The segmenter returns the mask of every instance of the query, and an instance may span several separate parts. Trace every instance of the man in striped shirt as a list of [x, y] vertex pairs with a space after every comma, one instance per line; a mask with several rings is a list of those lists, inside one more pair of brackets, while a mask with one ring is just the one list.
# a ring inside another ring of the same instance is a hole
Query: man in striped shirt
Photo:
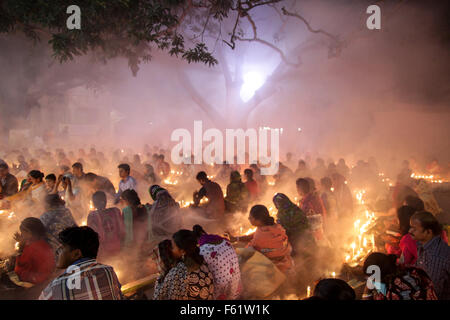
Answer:
[[121, 286], [114, 270], [111, 266], [100, 264], [96, 260], [99, 244], [98, 234], [89, 227], [85, 226], [83, 227], [74, 227], [68, 228], [61, 232], [59, 236], [62, 245], [58, 251], [58, 260], [57, 267], [61, 269], [66, 269], [64, 273], [55, 279], [44, 289], [39, 298], [41, 300], [119, 300], [123, 298], [120, 290]]

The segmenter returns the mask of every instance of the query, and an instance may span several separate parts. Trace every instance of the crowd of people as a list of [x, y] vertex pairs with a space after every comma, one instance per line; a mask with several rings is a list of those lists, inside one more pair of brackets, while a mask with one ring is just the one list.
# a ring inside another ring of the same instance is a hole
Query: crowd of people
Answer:
[[[166, 160], [167, 150], [144, 146], [145, 161], [139, 153], [130, 159], [126, 151], [100, 152], [93, 147], [88, 154], [82, 148], [78, 152], [59, 150], [11, 150], [0, 159], [0, 210], [14, 212], [21, 222], [13, 238], [17, 242], [15, 255], [4, 257], [1, 263], [0, 291], [5, 288], [26, 291], [31, 287], [40, 288], [39, 299], [48, 300], [72, 299], [124, 299], [116, 270], [108, 262], [120, 260], [127, 265], [126, 271], [132, 279], [158, 272], [153, 294], [155, 300], [201, 300], [246, 298], [245, 273], [253, 271], [244, 267], [239, 247], [272, 265], [284, 280], [279, 288], [281, 297], [298, 292], [302, 278], [314, 265], [314, 252], [319, 249], [336, 247], [354, 218], [356, 210], [355, 198], [350, 188], [368, 188], [374, 209], [383, 218], [385, 230], [395, 230], [381, 237], [382, 245], [366, 257], [362, 268], [366, 275], [373, 264], [381, 269], [381, 278], [365, 288], [362, 299], [385, 300], [450, 300], [450, 251], [447, 232], [437, 218], [443, 213], [428, 183], [424, 180], [411, 178], [412, 172], [420, 170], [415, 161], [404, 161], [395, 174], [397, 183], [389, 188], [380, 180], [379, 169], [375, 158], [358, 161], [354, 167], [349, 167], [343, 158], [336, 162], [317, 158], [314, 164], [308, 155], [294, 164], [293, 154], [288, 154], [275, 176], [261, 176], [260, 164], [188, 164], [174, 165]], [[355, 300], [358, 294], [343, 279], [325, 278], [316, 283], [311, 299], [332, 300]], [[445, 170], [435, 161], [423, 170], [445, 176]], [[250, 226], [250, 232], [243, 233], [236, 224]], [[191, 197], [185, 207], [176, 199]], [[249, 219], [243, 224], [242, 215]]]

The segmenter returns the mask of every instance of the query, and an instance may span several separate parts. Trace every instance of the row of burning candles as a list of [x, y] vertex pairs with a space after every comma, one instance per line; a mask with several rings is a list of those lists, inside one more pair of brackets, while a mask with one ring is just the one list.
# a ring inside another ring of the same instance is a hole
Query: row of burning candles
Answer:
[[[366, 257], [368, 253], [376, 251], [375, 241], [374, 234], [367, 234], [368, 229], [372, 226], [375, 221], [375, 214], [366, 209], [365, 208], [363, 216], [355, 221], [353, 227], [354, 232], [356, 235], [353, 242], [348, 246], [347, 254], [345, 256], [345, 263], [356, 265], [365, 257]], [[363, 190], [355, 190], [355, 196], [361, 209], [365, 207], [365, 202], [364, 197], [367, 191]], [[307, 298], [311, 297], [311, 286], [307, 286], [306, 295]], [[336, 273], [331, 271], [331, 277], [336, 279]]]
[[15, 216], [15, 213], [13, 211], [9, 212], [6, 210], [0, 210], [0, 216], [5, 215], [3, 214], [8, 213], [8, 217], [6, 218], [11, 219]]
[[412, 173], [410, 177], [416, 179], [423, 179], [429, 182], [433, 183], [437, 183], [442, 184], [440, 183], [446, 182], [446, 181], [433, 175], [427, 175]]
[[[182, 174], [183, 176], [183, 171], [179, 171], [171, 170], [171, 175], [165, 179], [163, 181], [164, 184], [169, 185], [176, 185], [179, 183], [178, 176], [179, 178]], [[212, 176], [207, 176], [210, 180], [214, 178], [214, 176], [210, 175]], [[163, 174], [162, 171], [161, 174]]]
[[[11, 211], [4, 210], [0, 210], [0, 216], [2, 216], [6, 214], [8, 214], [7, 218], [11, 220], [12, 219], [15, 217], [15, 212]], [[15, 245], [15, 249], [18, 250], [19, 250], [19, 242], [16, 242]]]
[[[416, 179], [422, 179], [427, 181], [428, 182], [433, 183], [437, 183], [441, 184], [448, 181], [434, 175], [430, 175], [413, 173], [410, 176], [411, 178]], [[379, 173], [379, 176], [382, 177], [382, 182], [389, 182], [389, 186], [393, 186], [393, 184], [391, 183], [389, 178], [385, 177], [385, 174], [383, 173]]]
[[363, 190], [355, 190], [355, 196], [358, 202], [359, 210], [363, 209], [364, 215], [360, 218], [355, 221], [353, 226], [354, 237], [354, 241], [349, 245], [348, 252], [345, 257], [345, 262], [352, 264], [357, 264], [370, 252], [376, 250], [374, 234], [367, 234], [367, 232], [371, 226], [375, 223], [375, 213], [370, 211], [365, 208], [365, 202], [364, 197], [367, 191]]

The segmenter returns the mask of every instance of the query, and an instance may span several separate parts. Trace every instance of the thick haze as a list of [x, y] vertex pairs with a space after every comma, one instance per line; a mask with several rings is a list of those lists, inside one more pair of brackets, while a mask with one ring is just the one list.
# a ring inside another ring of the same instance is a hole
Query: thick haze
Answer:
[[[259, 37], [276, 44], [291, 62], [302, 61], [299, 67], [285, 66], [277, 52], [259, 43], [238, 42], [234, 51], [224, 45], [224, 53], [232, 79], [247, 72], [257, 72], [269, 80], [261, 89], [274, 88], [276, 92], [261, 103], [245, 120], [248, 128], [271, 127], [284, 128], [280, 146], [282, 155], [289, 150], [301, 157], [305, 152], [326, 157], [348, 157], [349, 161], [375, 156], [382, 162], [414, 156], [423, 161], [436, 157], [443, 163], [450, 161], [450, 62], [449, 19], [444, 1], [404, 1], [399, 4], [380, 5], [382, 10], [381, 30], [370, 31], [365, 27], [368, 14], [364, 13], [371, 1], [309, 1], [284, 4], [291, 11], [300, 13], [316, 29], [320, 28], [345, 40], [347, 44], [338, 57], [328, 58], [330, 40], [323, 35], [309, 32], [300, 20], [291, 17], [283, 27], [279, 15], [271, 7], [255, 11]], [[225, 83], [222, 65], [211, 68], [201, 65], [189, 64], [155, 50], [151, 63], [141, 65], [138, 75], [134, 78], [124, 59], [111, 60], [105, 65], [94, 63], [87, 56], [61, 66], [51, 60], [50, 53], [40, 47], [32, 49], [31, 45], [16, 38], [1, 36], [0, 66], [5, 73], [0, 84], [0, 102], [3, 111], [0, 126], [9, 125], [19, 129], [33, 128], [35, 134], [40, 135], [50, 128], [58, 128], [66, 123], [92, 125], [94, 131], [75, 129], [90, 133], [95, 137], [88, 140], [91, 145], [107, 144], [114, 147], [134, 146], [140, 149], [143, 143], [171, 146], [170, 137], [172, 130], [180, 127], [193, 130], [193, 120], [204, 120], [204, 127], [243, 126], [238, 116], [247, 110], [240, 102], [237, 90], [232, 90], [227, 110]], [[181, 71], [206, 103], [214, 107], [228, 122], [208, 117], [196, 103], [179, 76]], [[87, 108], [79, 117], [65, 108]], [[39, 95], [37, 102], [25, 97], [24, 93]], [[112, 110], [114, 119], [121, 121], [112, 124], [108, 121]], [[214, 48], [215, 42], [210, 39], [209, 48]], [[220, 40], [215, 47], [217, 54], [221, 45]], [[251, 38], [251, 30], [246, 30], [247, 36]], [[281, 39], [275, 43], [275, 34]], [[293, 51], [302, 42], [300, 49]]]

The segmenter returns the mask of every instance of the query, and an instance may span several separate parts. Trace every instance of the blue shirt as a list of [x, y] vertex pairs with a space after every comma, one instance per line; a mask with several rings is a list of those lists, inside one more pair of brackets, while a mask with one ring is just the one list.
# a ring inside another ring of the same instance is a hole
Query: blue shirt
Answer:
[[439, 300], [450, 300], [450, 248], [443, 240], [440, 236], [435, 236], [434, 238], [423, 245], [419, 244], [418, 249], [418, 258], [416, 264], [416, 266], [425, 270], [433, 282], [436, 294]]

